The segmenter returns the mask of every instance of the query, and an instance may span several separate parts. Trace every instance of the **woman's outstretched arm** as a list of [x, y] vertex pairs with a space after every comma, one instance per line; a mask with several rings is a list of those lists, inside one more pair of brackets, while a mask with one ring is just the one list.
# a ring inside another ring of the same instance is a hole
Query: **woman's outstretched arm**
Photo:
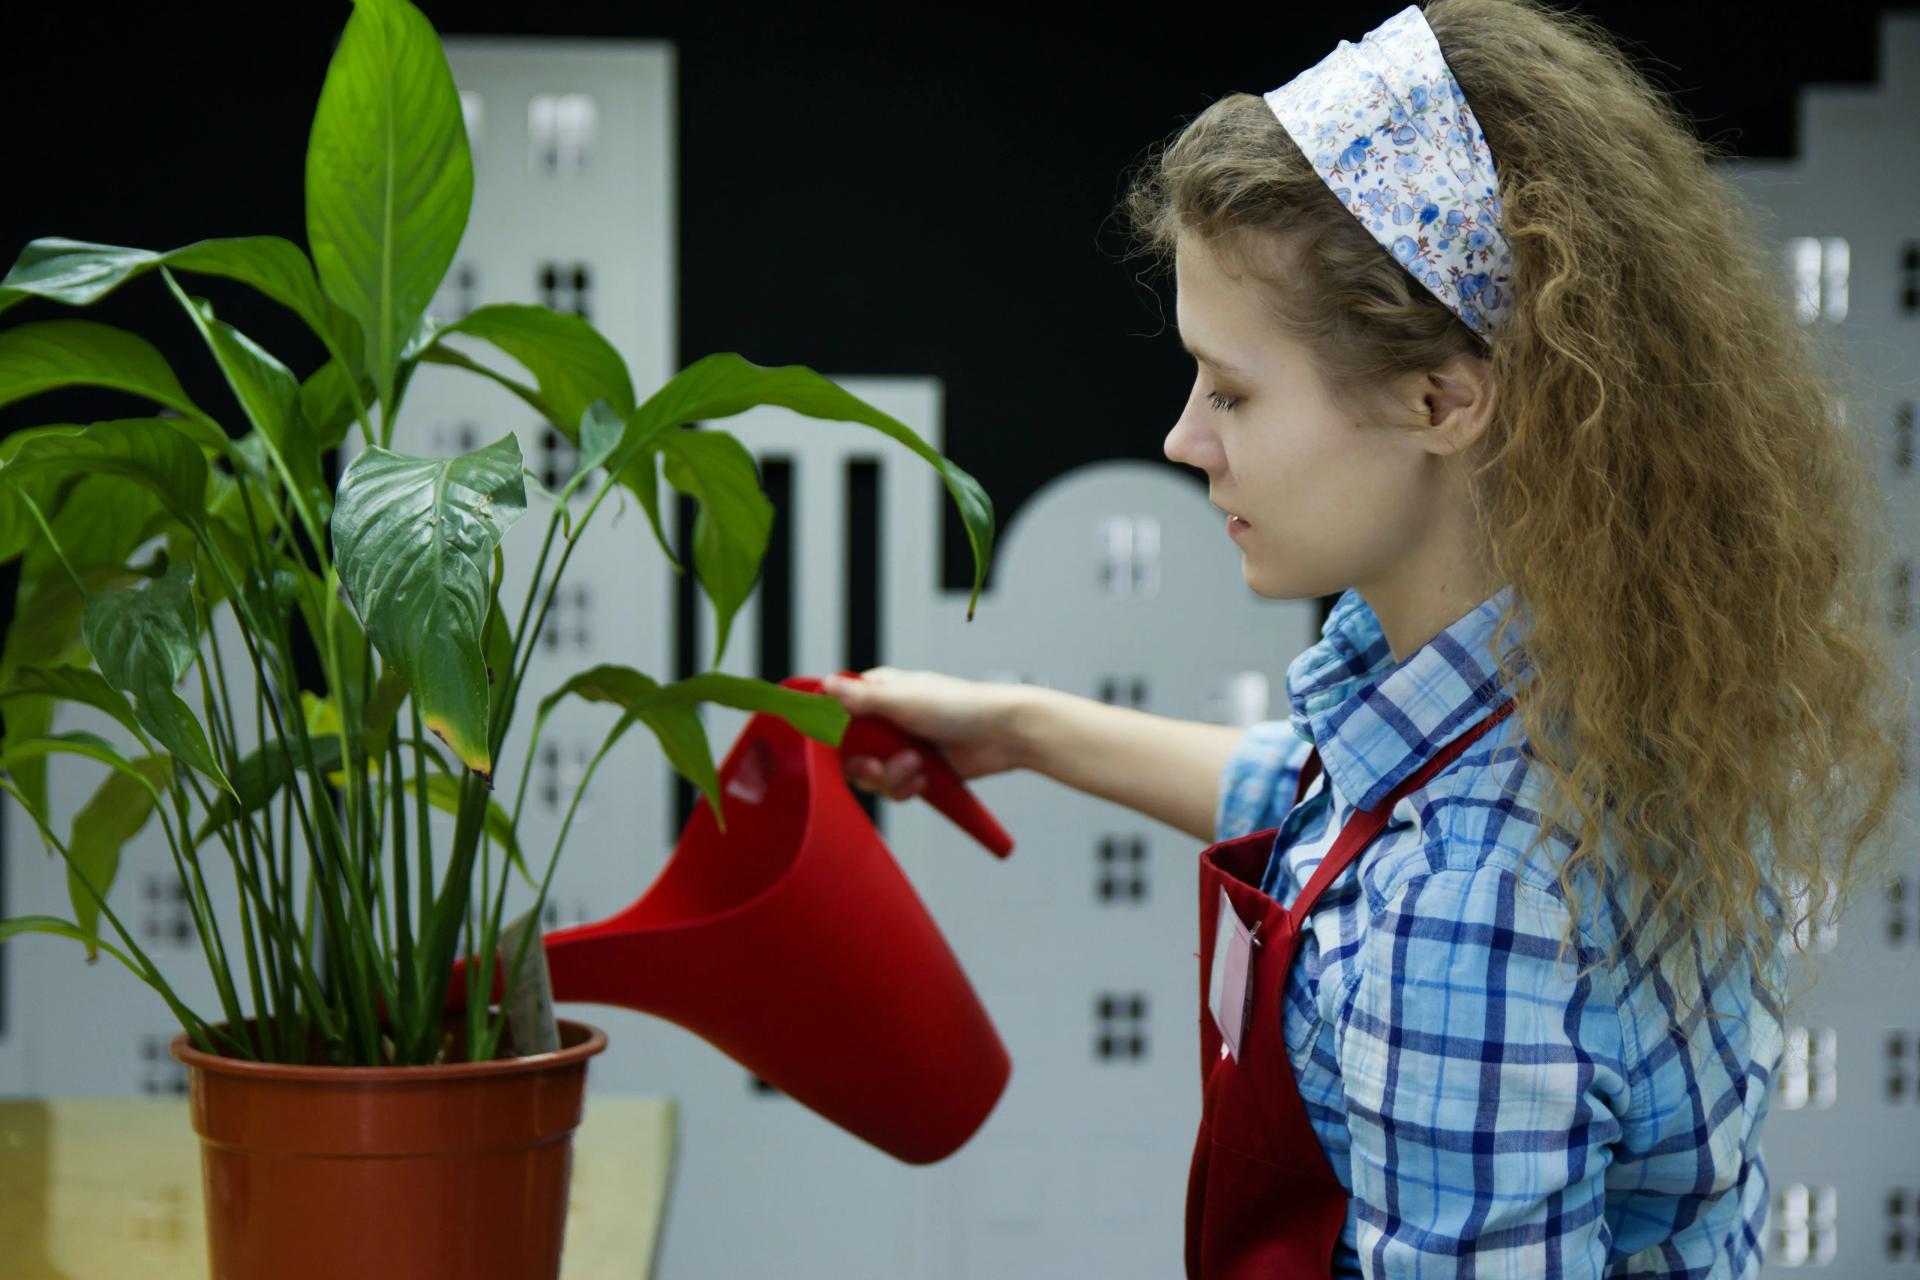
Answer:
[[1040, 686], [1023, 686], [1026, 693], [1014, 711], [1013, 724], [1021, 764], [1080, 791], [1132, 808], [1205, 842], [1213, 843], [1222, 774], [1230, 755], [1247, 732], [1246, 727], [1173, 719]]

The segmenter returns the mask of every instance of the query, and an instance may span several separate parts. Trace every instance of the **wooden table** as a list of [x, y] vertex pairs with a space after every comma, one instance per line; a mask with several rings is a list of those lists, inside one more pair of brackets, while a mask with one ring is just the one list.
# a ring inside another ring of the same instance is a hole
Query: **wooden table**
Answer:
[[[90, 1280], [137, 1276], [145, 1280], [205, 1280], [208, 1274], [198, 1137], [192, 1131], [185, 1099], [55, 1099], [0, 1099], [0, 1280]], [[565, 1280], [646, 1280], [653, 1275], [674, 1162], [678, 1110], [672, 1099], [587, 1095], [581, 1126], [574, 1133], [574, 1162], [562, 1275]]]

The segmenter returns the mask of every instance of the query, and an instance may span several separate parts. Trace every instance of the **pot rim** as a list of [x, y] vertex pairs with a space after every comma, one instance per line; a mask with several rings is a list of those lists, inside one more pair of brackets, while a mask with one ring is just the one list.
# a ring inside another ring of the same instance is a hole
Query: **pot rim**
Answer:
[[[262, 1062], [205, 1053], [197, 1048], [185, 1030], [175, 1035], [169, 1045], [171, 1056], [193, 1069], [240, 1077], [281, 1081], [328, 1081], [346, 1083], [430, 1082], [475, 1077], [490, 1078], [569, 1067], [603, 1051], [609, 1042], [606, 1033], [596, 1025], [565, 1018], [557, 1018], [563, 1047], [557, 1051], [488, 1061], [381, 1067], [321, 1065]], [[566, 1044], [570, 1029], [581, 1037], [576, 1043]], [[226, 1029], [228, 1023], [212, 1024]]]

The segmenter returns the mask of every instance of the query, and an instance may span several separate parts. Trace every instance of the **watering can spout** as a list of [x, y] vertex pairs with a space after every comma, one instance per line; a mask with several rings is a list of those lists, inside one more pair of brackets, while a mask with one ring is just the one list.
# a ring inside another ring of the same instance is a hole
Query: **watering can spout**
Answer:
[[[926, 760], [926, 800], [1001, 859], [1012, 853], [1013, 841], [936, 749], [880, 717], [852, 716], [838, 749], [804, 736], [776, 715], [755, 714], [718, 768], [729, 830], [721, 835], [705, 796], [701, 795], [665, 867], [640, 898], [614, 917], [547, 933], [544, 942], [554, 999], [619, 1005], [668, 1019], [700, 1036], [777, 1088], [852, 1133], [908, 1163], [929, 1164], [957, 1151], [985, 1121], [1011, 1076], [1009, 1054], [951, 949], [845, 782], [841, 755], [887, 756], [911, 745]], [[464, 959], [449, 984], [449, 1004], [465, 1003]], [[820, 679], [798, 675], [780, 683], [802, 692], [819, 693]], [[496, 963], [493, 993], [501, 998], [504, 967]]]

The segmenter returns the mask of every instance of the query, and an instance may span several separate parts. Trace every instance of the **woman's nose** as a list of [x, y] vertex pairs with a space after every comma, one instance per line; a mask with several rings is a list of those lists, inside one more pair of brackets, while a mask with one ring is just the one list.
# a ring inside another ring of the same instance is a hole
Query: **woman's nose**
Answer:
[[1197, 457], [1196, 449], [1200, 442], [1200, 429], [1193, 424], [1190, 406], [1170, 429], [1163, 443], [1163, 453], [1170, 461], [1196, 467], [1204, 467], [1204, 463]]
[[1170, 461], [1181, 463], [1189, 463], [1188, 453], [1191, 432], [1188, 426], [1189, 409], [1184, 409], [1168, 432], [1163, 443], [1163, 452]]
[[1163, 443], [1163, 453], [1171, 462], [1182, 463], [1186, 461], [1180, 450], [1180, 425], [1176, 422], [1175, 426], [1169, 431]]

